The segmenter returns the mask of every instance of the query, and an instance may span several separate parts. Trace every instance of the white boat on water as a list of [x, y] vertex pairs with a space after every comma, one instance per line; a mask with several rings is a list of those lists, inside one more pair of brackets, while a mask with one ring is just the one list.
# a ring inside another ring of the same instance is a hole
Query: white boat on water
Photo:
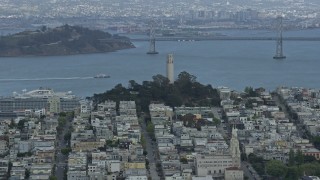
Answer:
[[97, 74], [97, 75], [93, 77], [95, 78], [110, 78], [110, 76], [105, 74]]

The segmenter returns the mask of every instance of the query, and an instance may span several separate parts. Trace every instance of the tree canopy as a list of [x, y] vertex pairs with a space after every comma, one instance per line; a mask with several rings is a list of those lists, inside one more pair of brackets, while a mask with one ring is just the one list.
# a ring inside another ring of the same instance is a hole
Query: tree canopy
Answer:
[[273, 176], [274, 178], [283, 177], [285, 174], [286, 176], [287, 168], [281, 161], [276, 160], [273, 160], [269, 161], [266, 165], [266, 170], [267, 174]]
[[128, 89], [121, 84], [116, 85], [113, 89], [104, 93], [100, 94], [95, 94], [93, 99], [97, 104], [106, 100], [113, 100], [117, 102], [121, 100], [135, 100], [140, 109], [145, 112], [148, 112], [150, 102], [154, 101], [158, 102], [162, 102], [172, 107], [175, 107], [183, 105], [190, 106], [220, 106], [220, 100], [219, 95], [217, 89], [213, 89], [211, 85], [204, 85], [196, 81], [196, 77], [184, 71], [179, 74], [177, 80], [172, 84], [170, 84], [168, 79], [162, 75], [156, 75], [152, 77], [152, 81], [143, 81], [141, 85], [133, 80], [129, 80]]
[[319, 149], [320, 149], [320, 136], [317, 136], [313, 137], [312, 141], [313, 141], [314, 146]]

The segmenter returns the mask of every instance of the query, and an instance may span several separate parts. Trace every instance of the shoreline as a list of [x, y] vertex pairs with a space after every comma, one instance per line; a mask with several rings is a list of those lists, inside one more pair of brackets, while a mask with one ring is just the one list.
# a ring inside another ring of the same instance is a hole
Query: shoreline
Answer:
[[51, 57], [68, 56], [82, 55], [91, 54], [103, 54], [115, 52], [123, 50], [133, 49], [137, 47], [128, 47], [130, 48], [126, 48], [114, 50], [109, 51], [93, 52], [76, 53], [63, 54], [49, 55], [18, 55], [6, 56], [0, 55], [0, 59], [3, 58], [10, 58], [23, 57], [21, 58], [26, 57]]

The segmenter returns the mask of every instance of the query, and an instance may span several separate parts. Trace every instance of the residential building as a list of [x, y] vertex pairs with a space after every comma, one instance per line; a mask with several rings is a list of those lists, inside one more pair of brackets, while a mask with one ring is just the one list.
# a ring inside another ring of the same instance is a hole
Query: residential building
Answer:
[[243, 170], [239, 169], [241, 168], [235, 167], [228, 167], [230, 168], [226, 168], [225, 171], [225, 176], [224, 176], [225, 178], [223, 179], [228, 180], [243, 180], [244, 178]]

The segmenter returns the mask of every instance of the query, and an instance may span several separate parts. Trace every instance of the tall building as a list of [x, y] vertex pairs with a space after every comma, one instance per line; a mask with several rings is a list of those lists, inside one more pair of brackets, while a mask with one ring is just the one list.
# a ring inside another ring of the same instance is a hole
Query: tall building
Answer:
[[167, 55], [167, 78], [169, 79], [169, 83], [172, 84], [174, 83], [174, 69], [173, 54], [171, 53]]
[[237, 168], [241, 167], [241, 154], [239, 146], [239, 142], [237, 136], [237, 129], [234, 127], [232, 131], [232, 137], [230, 141], [230, 151], [233, 163], [233, 167], [239, 167]]
[[241, 169], [241, 162], [240, 155], [239, 142], [237, 138], [237, 129], [233, 127], [232, 133], [232, 137], [230, 143], [229, 151], [218, 151], [213, 154], [210, 154], [206, 152], [202, 152], [204, 153], [196, 155], [194, 160], [195, 166], [195, 171], [197, 176], [204, 176], [211, 175], [214, 179], [218, 179], [223, 177], [227, 180], [243, 180], [243, 172]]

